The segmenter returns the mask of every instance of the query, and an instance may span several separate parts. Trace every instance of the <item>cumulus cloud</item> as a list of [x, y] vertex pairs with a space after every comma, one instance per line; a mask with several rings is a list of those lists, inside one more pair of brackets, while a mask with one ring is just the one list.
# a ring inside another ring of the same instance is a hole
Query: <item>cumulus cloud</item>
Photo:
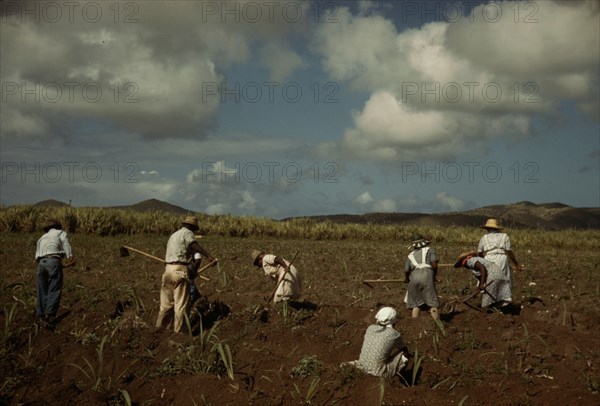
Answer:
[[447, 47], [452, 53], [492, 72], [501, 72], [519, 77], [528, 76], [535, 72], [535, 76], [544, 75], [568, 74], [596, 68], [598, 64], [599, 10], [598, 2], [592, 1], [559, 2], [555, 1], [519, 2], [506, 1], [496, 2], [492, 8], [486, 3], [473, 8], [469, 21], [449, 25], [446, 37]]
[[396, 202], [392, 199], [381, 199], [376, 202], [373, 206], [373, 210], [376, 212], [395, 212], [396, 210]]
[[321, 143], [317, 148], [317, 152], [324, 156], [334, 156], [342, 154], [380, 162], [392, 162], [411, 161], [419, 159], [451, 159], [458, 150], [464, 149], [465, 142], [469, 142], [469, 149], [480, 148], [486, 141], [499, 135], [508, 133], [520, 136], [527, 136], [531, 130], [530, 118], [525, 114], [493, 115], [482, 115], [478, 117], [462, 112], [444, 112], [433, 110], [420, 110], [402, 103], [389, 91], [381, 91], [373, 94], [367, 102], [363, 110], [354, 114], [355, 127], [346, 130], [341, 140], [337, 142]]
[[[61, 18], [55, 18], [43, 1], [3, 3], [1, 32], [3, 53], [1, 75], [3, 99], [2, 138], [77, 137], [76, 132], [68, 124], [73, 120], [90, 120], [118, 127], [147, 138], [203, 138], [216, 128], [216, 117], [219, 107], [219, 84], [225, 80], [223, 69], [229, 65], [245, 61], [251, 56], [254, 43], [278, 36], [280, 45], [266, 48], [271, 58], [264, 58], [263, 63], [278, 77], [284, 77], [302, 65], [298, 57], [284, 46], [286, 33], [300, 31], [301, 23], [292, 24], [282, 12], [288, 1], [278, 2], [278, 9], [271, 12], [260, 3], [243, 0], [228, 4], [224, 2], [147, 2], [115, 4], [102, 2], [80, 3], [71, 6], [53, 2], [52, 13], [60, 12]], [[308, 7], [305, 1], [294, 1], [296, 7]], [[260, 15], [251, 14], [256, 6], [260, 6]]]
[[[470, 14], [457, 22], [434, 22], [400, 32], [391, 20], [381, 15], [352, 14], [349, 8], [341, 7], [337, 15], [339, 24], [324, 24], [318, 27], [314, 36], [315, 49], [321, 54], [323, 67], [334, 78], [371, 94], [361, 111], [353, 113], [354, 126], [346, 130], [341, 139], [319, 144], [316, 153], [390, 162], [411, 159], [452, 159], [465, 148], [480, 147], [495, 137], [520, 138], [536, 135], [532, 122], [536, 115], [550, 115], [564, 99], [574, 100], [584, 112], [593, 112], [598, 105], [597, 89], [600, 54], [597, 45], [599, 34], [597, 3], [589, 2], [546, 2], [493, 2], [501, 18], [493, 23], [485, 12], [486, 4], [474, 7]], [[531, 17], [531, 10], [537, 11], [536, 23], [523, 22], [524, 18]], [[515, 23], [515, 9], [522, 11]]]
[[361, 205], [365, 205], [373, 202], [374, 200], [370, 193], [367, 191], [358, 196], [354, 201]]
[[465, 207], [465, 202], [458, 198], [450, 195], [446, 192], [438, 192], [435, 196], [435, 202], [441, 207], [442, 211], [462, 211]]
[[287, 78], [295, 71], [306, 66], [306, 64], [299, 55], [288, 47], [287, 44], [282, 44], [278, 42], [272, 42], [265, 45], [261, 50], [260, 55], [264, 65], [269, 66], [271, 73], [271, 81], [280, 82]]
[[141, 170], [140, 173], [143, 176], [160, 176], [160, 174], [158, 171], [154, 170], [147, 171], [145, 170]]

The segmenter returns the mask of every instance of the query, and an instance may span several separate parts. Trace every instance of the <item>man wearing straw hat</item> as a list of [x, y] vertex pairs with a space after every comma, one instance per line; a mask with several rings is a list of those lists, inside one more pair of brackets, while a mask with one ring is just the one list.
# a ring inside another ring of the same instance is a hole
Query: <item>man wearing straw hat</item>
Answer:
[[426, 240], [422, 235], [417, 234], [412, 237], [412, 242], [408, 248], [412, 250], [407, 259], [405, 266], [405, 281], [408, 282], [407, 308], [412, 310], [412, 318], [418, 318], [421, 306], [429, 308], [430, 313], [434, 320], [439, 320], [439, 302], [435, 285], [435, 278], [438, 266], [438, 258], [434, 249], [429, 247], [430, 241]]
[[174, 332], [180, 332], [188, 307], [190, 292], [190, 285], [188, 277], [188, 265], [194, 253], [198, 253], [206, 258], [209, 263], [216, 265], [216, 261], [196, 240], [194, 233], [199, 230], [199, 223], [197, 218], [189, 215], [182, 223], [182, 228], [171, 235], [167, 244], [165, 260], [166, 264], [162, 279], [160, 298], [160, 308], [155, 327], [169, 328], [172, 323]]
[[296, 300], [300, 298], [301, 292], [301, 278], [295, 266], [288, 261], [278, 256], [271, 254], [265, 254], [265, 251], [254, 250], [251, 255], [253, 260], [253, 265], [257, 267], [262, 267], [264, 273], [277, 283], [277, 288], [273, 297], [273, 302]]
[[35, 257], [37, 262], [36, 289], [37, 300], [36, 301], [36, 314], [50, 326], [54, 323], [60, 304], [62, 292], [63, 280], [63, 269], [62, 258], [67, 258], [67, 266], [74, 264], [72, 249], [66, 233], [62, 228], [61, 224], [57, 220], [51, 219], [44, 223], [43, 230], [45, 233], [37, 242]]
[[478, 256], [483, 258], [495, 264], [503, 273], [509, 282], [511, 292], [512, 290], [512, 278], [509, 263], [509, 258], [513, 263], [517, 271], [522, 270], [522, 267], [517, 260], [512, 250], [511, 242], [509, 237], [506, 233], [502, 232], [502, 228], [497, 219], [489, 218], [482, 227], [488, 232], [480, 239], [477, 250]]

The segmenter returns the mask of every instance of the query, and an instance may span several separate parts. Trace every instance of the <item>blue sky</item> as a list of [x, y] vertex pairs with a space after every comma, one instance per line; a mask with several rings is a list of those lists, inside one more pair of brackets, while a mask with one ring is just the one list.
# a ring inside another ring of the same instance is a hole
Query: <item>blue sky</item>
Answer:
[[0, 73], [2, 88], [0, 119], [0, 204], [27, 204], [53, 198], [81, 207], [127, 205], [155, 197], [197, 212], [275, 217], [344, 213], [389, 212], [446, 212], [528, 200], [536, 203], [559, 202], [578, 207], [600, 206], [600, 133], [599, 124], [600, 14], [598, 1], [445, 2], [291, 1], [262, 1], [1, 2]]

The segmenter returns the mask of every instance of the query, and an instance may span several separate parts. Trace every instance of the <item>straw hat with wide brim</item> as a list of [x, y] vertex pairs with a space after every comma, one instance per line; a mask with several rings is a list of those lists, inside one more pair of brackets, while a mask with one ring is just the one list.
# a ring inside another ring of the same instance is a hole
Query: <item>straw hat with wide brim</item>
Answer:
[[253, 250], [251, 254], [251, 257], [253, 261], [253, 265], [256, 266], [258, 266], [258, 261], [260, 256], [265, 254], [264, 251], [254, 250]]
[[502, 230], [502, 228], [500, 225], [498, 220], [490, 218], [486, 222], [481, 228], [487, 229], [491, 229]]
[[467, 251], [460, 254], [458, 259], [454, 265], [454, 268], [458, 268], [462, 267], [462, 263], [464, 260], [466, 258], [470, 256], [476, 256], [478, 252], [474, 251]]
[[46, 232], [53, 228], [58, 230], [62, 229], [62, 225], [57, 220], [53, 219], [48, 219], [43, 225], [43, 231]]
[[193, 216], [188, 216], [182, 221], [182, 225], [189, 225], [193, 227], [198, 230], [199, 228], [199, 222], [197, 218]]

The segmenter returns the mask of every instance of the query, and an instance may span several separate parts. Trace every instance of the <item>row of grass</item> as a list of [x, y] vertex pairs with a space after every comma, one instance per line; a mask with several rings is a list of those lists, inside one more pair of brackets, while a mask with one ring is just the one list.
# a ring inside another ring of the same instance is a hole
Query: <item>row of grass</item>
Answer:
[[[284, 221], [248, 216], [214, 215], [195, 214], [201, 220], [201, 234], [229, 237], [262, 237], [289, 238], [313, 240], [389, 240], [410, 242], [412, 236], [418, 232], [434, 242], [451, 242], [457, 244], [470, 244], [474, 241], [478, 241], [482, 233], [482, 229], [456, 226], [429, 226], [377, 224], [344, 224], [329, 222], [318, 222], [308, 218], [302, 218]], [[183, 216], [177, 214], [159, 211], [140, 212], [127, 209], [105, 208], [43, 207], [31, 206], [0, 207], [0, 232], [23, 232], [28, 233], [41, 231], [42, 224], [49, 218], [57, 219], [68, 232], [105, 236], [148, 234], [159, 235], [168, 235], [180, 227]], [[566, 248], [581, 247], [593, 248], [600, 246], [600, 230], [569, 230], [555, 231], [524, 229], [508, 229], [512, 240], [521, 246]]]

